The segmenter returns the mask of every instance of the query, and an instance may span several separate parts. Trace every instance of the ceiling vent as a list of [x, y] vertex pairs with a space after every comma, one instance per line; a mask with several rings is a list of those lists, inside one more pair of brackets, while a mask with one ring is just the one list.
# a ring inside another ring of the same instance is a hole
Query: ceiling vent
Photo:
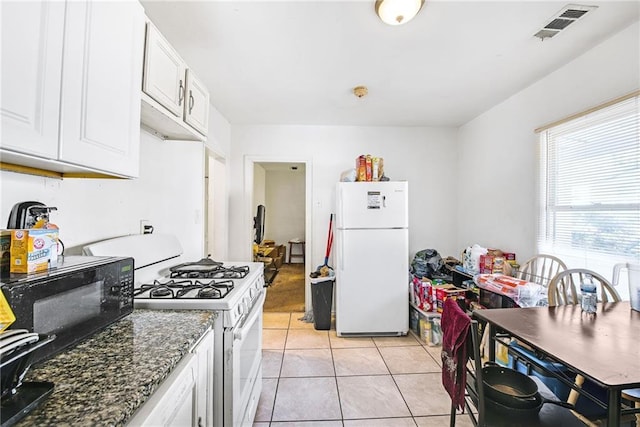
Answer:
[[596, 9], [598, 6], [571, 5], [567, 5], [553, 17], [549, 21], [545, 26], [534, 35], [542, 40], [553, 37], [592, 10]]

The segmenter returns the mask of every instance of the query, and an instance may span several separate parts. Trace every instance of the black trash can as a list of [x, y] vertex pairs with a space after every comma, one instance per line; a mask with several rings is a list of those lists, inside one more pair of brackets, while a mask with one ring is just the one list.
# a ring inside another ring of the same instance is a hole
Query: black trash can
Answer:
[[314, 326], [315, 330], [330, 330], [331, 326], [331, 314], [333, 294], [333, 286], [335, 281], [335, 277], [320, 277], [311, 279], [312, 306], [313, 310]]

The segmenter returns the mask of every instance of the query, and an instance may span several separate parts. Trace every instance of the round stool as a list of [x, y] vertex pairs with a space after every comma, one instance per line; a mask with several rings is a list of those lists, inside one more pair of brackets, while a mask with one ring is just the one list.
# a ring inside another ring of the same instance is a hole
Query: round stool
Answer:
[[[291, 260], [295, 258], [301, 258], [304, 265], [305, 261], [305, 241], [303, 240], [293, 239], [288, 241], [289, 245], [289, 259], [288, 263], [291, 264]], [[295, 244], [295, 246], [296, 246], [300, 245], [301, 251], [300, 253], [294, 253], [293, 249]]]

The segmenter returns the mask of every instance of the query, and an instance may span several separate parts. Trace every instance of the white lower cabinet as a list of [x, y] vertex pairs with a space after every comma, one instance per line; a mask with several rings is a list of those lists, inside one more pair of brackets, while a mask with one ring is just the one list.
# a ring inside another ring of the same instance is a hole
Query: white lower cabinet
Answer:
[[145, 426], [162, 427], [177, 426], [192, 427], [197, 426], [197, 419], [195, 411], [197, 368], [197, 359], [190, 354], [184, 357], [168, 378], [164, 381], [156, 392], [150, 397], [129, 422], [129, 426]]
[[213, 330], [206, 333], [192, 351], [197, 360], [197, 379], [196, 408], [197, 418], [196, 416], [197, 427], [212, 427], [214, 423], [214, 418], [213, 414], [214, 402], [213, 384], [214, 378], [214, 345]]
[[0, 110], [2, 134], [0, 149], [3, 163], [61, 172], [96, 172], [108, 175], [137, 177], [139, 168], [140, 122], [140, 92], [144, 45], [144, 10], [138, 1], [132, 0], [113, 2], [90, 0], [57, 2], [45, 1], [3, 1], [1, 18], [2, 44], [1, 79], [2, 87]]
[[129, 421], [128, 426], [171, 427], [205, 427], [213, 425], [213, 331], [209, 330], [163, 382], [155, 393], [143, 404]]

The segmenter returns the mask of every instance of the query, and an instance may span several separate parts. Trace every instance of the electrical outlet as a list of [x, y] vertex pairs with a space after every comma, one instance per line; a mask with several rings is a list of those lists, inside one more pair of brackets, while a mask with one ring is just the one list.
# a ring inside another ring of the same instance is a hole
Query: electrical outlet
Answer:
[[140, 234], [151, 234], [153, 231], [153, 226], [151, 225], [151, 221], [147, 220], [140, 220]]

